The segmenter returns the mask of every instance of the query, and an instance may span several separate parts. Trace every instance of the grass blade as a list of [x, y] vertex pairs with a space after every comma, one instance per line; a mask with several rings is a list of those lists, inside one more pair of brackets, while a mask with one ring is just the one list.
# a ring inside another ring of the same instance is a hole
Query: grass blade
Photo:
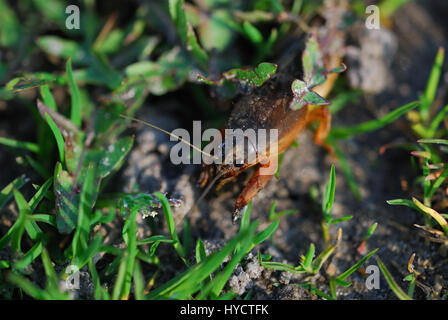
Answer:
[[377, 258], [377, 262], [380, 269], [389, 285], [391, 289], [400, 300], [412, 300], [398, 285], [388, 270], [379, 258]]
[[77, 126], [78, 128], [81, 127], [82, 119], [82, 112], [81, 99], [79, 89], [74, 79], [73, 74], [72, 67], [72, 63], [71, 59], [67, 59], [66, 70], [68, 81], [69, 86], [71, 94], [71, 114], [70, 118], [73, 124]]
[[30, 142], [26, 142], [18, 141], [16, 140], [3, 137], [0, 137], [0, 144], [2, 144], [9, 147], [16, 148], [24, 149], [31, 152], [35, 153], [39, 153], [40, 149], [38, 145], [34, 143]]
[[338, 127], [331, 130], [330, 134], [331, 138], [338, 139], [346, 139], [351, 137], [355, 135], [370, 132], [379, 129], [391, 123], [407, 112], [415, 108], [419, 105], [419, 102], [412, 102], [394, 110], [388, 114], [378, 119], [365, 122], [358, 125], [345, 127]]

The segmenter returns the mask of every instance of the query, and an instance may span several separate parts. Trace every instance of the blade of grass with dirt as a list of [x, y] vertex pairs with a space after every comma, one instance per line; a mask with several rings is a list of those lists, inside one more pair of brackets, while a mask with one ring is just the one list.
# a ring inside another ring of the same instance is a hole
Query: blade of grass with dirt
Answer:
[[200, 289], [199, 284], [204, 280], [209, 277], [211, 273], [215, 271], [222, 263], [225, 258], [234, 251], [236, 246], [246, 237], [253, 238], [253, 233], [257, 226], [254, 222], [249, 229], [239, 234], [231, 240], [218, 252], [208, 256], [198, 264], [195, 265], [148, 294], [147, 299], [173, 298], [180, 299], [189, 297]]
[[379, 267], [391, 289], [400, 300], [412, 300], [399, 286], [393, 278], [392, 276], [388, 270], [380, 259], [381, 258], [377, 258], [377, 262]]
[[52, 178], [49, 178], [37, 191], [31, 199], [30, 198], [29, 204], [31, 211], [34, 212], [34, 211], [45, 196], [52, 184]]
[[71, 94], [71, 113], [70, 118], [73, 124], [79, 128], [81, 127], [82, 121], [82, 112], [81, 99], [79, 89], [73, 77], [72, 64], [71, 58], [67, 60], [66, 66], [66, 70], [68, 81], [69, 86]]
[[446, 179], [447, 179], [448, 175], [448, 168], [445, 168], [444, 170], [438, 178], [437, 176], [437, 178], [431, 186], [428, 192], [428, 198], [432, 198], [434, 194]]
[[378, 119], [365, 122], [358, 125], [345, 127], [337, 127], [332, 129], [330, 133], [330, 137], [334, 139], [346, 139], [351, 137], [355, 135], [370, 132], [379, 129], [393, 122], [401, 116], [413, 109], [417, 107], [421, 103], [417, 102], [412, 102], [394, 110], [388, 114]]
[[24, 277], [14, 273], [10, 272], [11, 273], [8, 273], [6, 277], [7, 281], [24, 291], [27, 294], [33, 298], [37, 300], [51, 300], [52, 298], [48, 292], [44, 289], [41, 288], [34, 284]]
[[175, 242], [173, 245], [177, 253], [178, 253], [181, 258], [185, 259], [185, 251], [179, 239], [174, 222], [174, 220], [170, 206], [168, 200], [163, 193], [157, 191], [154, 195], [159, 199], [162, 205], [163, 210], [168, 228], [171, 237]]
[[379, 7], [381, 14], [382, 17], [387, 18], [391, 17], [399, 8], [408, 2], [412, 1], [410, 0], [384, 0], [379, 3]]
[[422, 211], [424, 212], [433, 218], [442, 228], [445, 234], [448, 235], [448, 223], [444, 217], [439, 213], [433, 209], [429, 207], [426, 206], [415, 198], [412, 198], [413, 203]]
[[418, 140], [418, 143], [426, 143], [437, 144], [448, 145], [448, 140], [442, 139], [422, 139]]
[[38, 88], [40, 89], [40, 93], [42, 97], [43, 103], [50, 108], [55, 111], [57, 111], [57, 107], [53, 94], [51, 93], [49, 85], [45, 85]]
[[59, 153], [59, 156], [61, 163], [65, 163], [65, 144], [64, 139], [61, 132], [51, 117], [46, 113], [45, 116], [46, 121], [54, 135], [57, 145]]
[[301, 265], [304, 270], [311, 273], [312, 271], [313, 273], [313, 267], [312, 265], [315, 253], [315, 248], [314, 244], [311, 244], [307, 253], [305, 256], [301, 256]]
[[322, 211], [324, 215], [325, 222], [328, 223], [332, 221], [331, 210], [334, 202], [335, 192], [335, 181], [336, 177], [335, 173], [335, 169], [334, 165], [332, 165], [330, 173], [329, 179], [325, 188], [322, 204]]
[[140, 263], [137, 259], [135, 262], [133, 278], [134, 282], [134, 296], [135, 300], [145, 300], [144, 289], [145, 291], [145, 282]]
[[30, 249], [29, 249], [21, 259], [14, 263], [14, 267], [18, 269], [22, 269], [32, 263], [35, 259], [39, 257], [43, 249], [43, 242], [44, 241], [40, 240]]
[[196, 259], [196, 263], [198, 264], [202, 261], [206, 259], [207, 255], [206, 254], [204, 245], [201, 239], [199, 237], [196, 243], [196, 251], [195, 249], [196, 254], [195, 255]]
[[334, 279], [341, 281], [343, 281], [344, 280], [354, 272], [358, 269], [378, 251], [378, 248], [377, 248], [368, 253], [368, 254], [357, 263], [341, 274]]
[[[248, 252], [253, 241], [253, 237], [250, 236], [243, 238], [239, 245], [239, 250], [234, 254], [232, 258], [226, 265], [223, 271], [221, 272], [210, 282], [207, 285], [201, 292], [196, 299], [205, 299], [209, 295], [213, 299], [218, 298], [224, 288], [225, 285], [232, 274], [233, 271], [240, 262]], [[255, 232], [254, 225], [251, 225], [245, 230], [251, 232], [248, 234]]]
[[443, 65], [445, 52], [443, 48], [439, 48], [435, 61], [433, 66], [428, 80], [427, 85], [422, 101], [420, 105], [420, 114], [424, 123], [428, 122], [430, 114], [430, 108], [432, 105], [436, 96], [437, 90], [439, 83]]
[[37, 144], [30, 142], [26, 142], [18, 141], [13, 139], [2, 137], [0, 137], [0, 144], [10, 147], [15, 148], [23, 149], [34, 153], [38, 153], [40, 152], [40, 148]]
[[11, 248], [13, 252], [21, 252], [21, 242], [24, 230], [25, 230], [25, 224], [28, 216], [31, 215], [31, 210], [27, 202], [23, 196], [18, 190], [13, 190], [14, 197], [18, 207], [19, 211], [19, 218], [17, 219], [18, 225], [16, 231], [12, 234], [11, 239]]
[[327, 141], [333, 148], [340, 165], [347, 180], [350, 188], [355, 197], [361, 201], [362, 197], [350, 166], [345, 156], [337, 144], [334, 140], [330, 138]]
[[[122, 232], [124, 237], [126, 241], [126, 250], [124, 256], [123, 254], [122, 262], [120, 266], [120, 271], [124, 273], [123, 275], [121, 289], [119, 290], [114, 288], [114, 298], [127, 299], [129, 298], [132, 280], [133, 271], [138, 249], [137, 248], [137, 223], [136, 219], [138, 208], [134, 207], [128, 217]], [[119, 296], [116, 295], [119, 293]]]
[[77, 263], [78, 257], [82, 249], [82, 243], [87, 243], [90, 231], [90, 220], [89, 218], [94, 201], [96, 197], [92, 194], [96, 194], [96, 189], [97, 185], [95, 181], [95, 168], [92, 163], [88, 167], [86, 175], [82, 189], [80, 198], [77, 219], [77, 224], [75, 229], [75, 233], [72, 240], [72, 257], [73, 263]]
[[57, 300], [68, 299], [68, 293], [61, 293], [59, 290], [59, 278], [56, 273], [53, 267], [53, 264], [51, 260], [47, 250], [43, 249], [41, 254], [42, 264], [43, 264], [47, 280], [46, 291], [53, 297], [51, 298]]
[[24, 175], [18, 178], [17, 178], [10, 183], [0, 191], [0, 210], [13, 196], [13, 190], [15, 189], [19, 190], [28, 180]]

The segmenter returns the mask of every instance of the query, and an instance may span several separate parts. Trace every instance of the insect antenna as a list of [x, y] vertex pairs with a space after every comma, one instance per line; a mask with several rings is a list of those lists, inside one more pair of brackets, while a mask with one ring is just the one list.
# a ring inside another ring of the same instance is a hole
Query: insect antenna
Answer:
[[192, 144], [180, 137], [174, 134], [155, 125], [145, 121], [132, 117], [121, 114], [120, 113], [120, 117], [129, 120], [144, 124], [145, 125], [162, 132], [190, 146], [195, 150], [205, 155], [206, 156], [217, 160], [218, 158], [217, 157], [205, 152], [196, 146]]

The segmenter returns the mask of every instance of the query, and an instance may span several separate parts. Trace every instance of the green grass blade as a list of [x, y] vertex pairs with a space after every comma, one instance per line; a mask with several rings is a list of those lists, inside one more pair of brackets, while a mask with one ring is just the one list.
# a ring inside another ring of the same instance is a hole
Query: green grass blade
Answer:
[[160, 192], [156, 192], [154, 195], [161, 201], [162, 206], [165, 217], [169, 232], [172, 238], [175, 242], [174, 247], [176, 251], [179, 255], [180, 257], [185, 258], [185, 253], [184, 249], [181, 244], [177, 233], [171, 209], [168, 201], [164, 194]]
[[345, 156], [337, 144], [331, 139], [327, 141], [333, 146], [334, 150], [337, 158], [342, 169], [346, 179], [347, 179], [349, 186], [354, 195], [355, 195], [357, 199], [361, 200], [362, 198], [361, 194], [354, 176], [350, 166]]
[[9, 282], [20, 288], [30, 296], [37, 300], [50, 300], [51, 298], [49, 294], [47, 293], [45, 289], [42, 289], [32, 283], [24, 277], [13, 273], [9, 273], [6, 278], [7, 278], [8, 282]]
[[62, 134], [56, 124], [50, 116], [46, 113], [45, 112], [45, 117], [48, 125], [53, 133], [56, 140], [57, 145], [59, 153], [59, 155], [61, 163], [64, 163], [65, 159], [65, 143]]
[[43, 248], [43, 244], [42, 241], [38, 241], [32, 248], [28, 250], [22, 258], [14, 264], [14, 268], [20, 269], [24, 268], [33, 262], [41, 253]]
[[379, 129], [391, 123], [407, 112], [415, 108], [419, 105], [419, 102], [412, 102], [394, 110], [388, 114], [378, 119], [365, 122], [358, 125], [346, 127], [338, 127], [331, 130], [330, 134], [331, 138], [336, 139], [346, 139], [351, 137], [355, 135], [370, 132]]
[[377, 262], [380, 269], [389, 285], [391, 289], [400, 300], [412, 300], [399, 286], [393, 278], [389, 271], [388, 270], [379, 258], [377, 258]]
[[52, 178], [49, 178], [38, 190], [34, 195], [29, 202], [29, 205], [31, 212], [35, 212], [34, 211], [42, 200], [49, 189], [52, 183]]
[[145, 298], [144, 292], [145, 288], [145, 282], [141, 268], [140, 264], [138, 260], [136, 260], [135, 263], [134, 270], [134, 274], [133, 278], [134, 282], [134, 290], [135, 300], [144, 300]]
[[28, 180], [24, 177], [26, 176], [22, 176], [18, 178], [17, 178], [10, 183], [0, 191], [0, 210], [13, 196], [13, 190], [16, 189], [20, 189], [27, 181]]
[[[152, 299], [172, 297], [181, 299], [183, 297], [188, 297], [201, 288], [197, 285], [210, 276], [210, 274], [216, 270], [221, 264], [224, 259], [235, 250], [235, 248], [244, 238], [248, 236], [249, 230], [247, 231], [240, 233], [230, 241], [218, 252], [210, 255], [200, 263], [193, 266], [188, 270], [182, 273], [148, 294], [147, 298]], [[256, 229], [256, 224], [254, 224], [252, 228]]]
[[448, 140], [442, 139], [422, 139], [418, 140], [418, 143], [426, 143], [437, 144], [448, 145]]
[[330, 174], [328, 182], [325, 188], [322, 204], [322, 211], [323, 211], [326, 222], [329, 222], [329, 219], [331, 219], [331, 215], [330, 215], [332, 207], [334, 202], [335, 192], [335, 180], [336, 178], [335, 173], [335, 169], [334, 165], [332, 165]]
[[71, 94], [71, 114], [70, 118], [73, 124], [77, 126], [78, 128], [81, 127], [82, 121], [82, 112], [81, 99], [79, 89], [74, 79], [73, 75], [72, 66], [72, 60], [68, 58], [66, 66], [66, 71]]
[[40, 89], [40, 93], [42, 97], [44, 104], [50, 108], [56, 111], [57, 110], [57, 106], [54, 98], [50, 90], [49, 85], [44, 85], [39, 88]]
[[369, 253], [357, 263], [341, 274], [335, 279], [342, 281], [344, 280], [354, 272], [358, 269], [378, 251], [378, 247], [377, 249], [375, 249]]
[[39, 153], [40, 149], [38, 145], [34, 143], [30, 142], [26, 142], [18, 141], [16, 140], [3, 137], [0, 137], [0, 144], [2, 144], [9, 147], [22, 149], [35, 153]]
[[433, 66], [428, 80], [426, 89], [420, 107], [420, 113], [423, 120], [425, 122], [429, 121], [430, 112], [430, 108], [433, 103], [436, 96], [437, 90], [439, 83], [443, 65], [445, 52], [443, 48], [439, 48], [435, 61]]
[[12, 236], [11, 241], [11, 247], [14, 252], [21, 252], [21, 241], [24, 230], [27, 217], [31, 214], [31, 210], [27, 202], [19, 191], [14, 190], [14, 197], [18, 207], [19, 211], [19, 216], [17, 220], [18, 224], [17, 228]]
[[441, 175], [437, 178], [431, 186], [428, 192], [428, 198], [432, 198], [434, 194], [444, 181], [445, 181], [448, 176], [448, 168], [445, 168]]

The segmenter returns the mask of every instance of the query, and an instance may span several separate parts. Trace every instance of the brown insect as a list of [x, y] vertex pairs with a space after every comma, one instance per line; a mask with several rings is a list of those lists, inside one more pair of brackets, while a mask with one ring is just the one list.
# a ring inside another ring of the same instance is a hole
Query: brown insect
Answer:
[[[240, 212], [261, 189], [265, 187], [276, 171], [278, 155], [286, 149], [309, 124], [320, 122], [314, 136], [314, 142], [323, 147], [333, 154], [333, 149], [324, 142], [331, 128], [331, 116], [327, 106], [320, 106], [306, 105], [296, 111], [289, 108], [294, 97], [290, 84], [297, 78], [302, 78], [302, 74], [298, 74], [301, 64], [299, 50], [293, 45], [280, 60], [278, 73], [250, 94], [242, 97], [236, 104], [228, 120], [226, 128], [243, 130], [252, 129], [256, 132], [260, 129], [278, 129], [278, 139], [275, 149], [270, 144], [266, 147], [264, 152], [259, 152], [256, 147], [248, 148], [245, 152], [244, 159], [255, 159], [254, 161], [232, 162], [228, 164], [220, 164], [204, 165], [199, 180], [201, 187], [205, 187], [206, 183], [212, 180], [196, 202], [194, 209], [218, 180], [217, 190], [221, 189], [223, 185], [236, 179], [239, 174], [251, 167], [255, 167], [255, 171], [247, 184], [238, 196], [232, 216], [233, 223], [239, 218]], [[328, 95], [332, 88], [337, 77], [337, 73], [331, 73], [321, 85], [314, 87], [313, 91], [324, 97]], [[329, 70], [340, 66], [342, 58], [335, 54], [324, 57], [325, 68]], [[170, 135], [187, 144], [199, 151], [204, 152], [188, 142], [173, 134], [144, 121], [123, 115], [123, 118], [139, 122]], [[209, 154], [205, 156], [216, 158], [216, 156]], [[251, 140], [247, 144], [254, 144]]]
[[[272, 153], [269, 145], [264, 153], [258, 153], [256, 148], [249, 148], [248, 152], [256, 152], [252, 155], [257, 161], [245, 162], [238, 164], [212, 164], [204, 167], [200, 177], [200, 183], [203, 188], [212, 177], [215, 177], [203, 194], [205, 194], [214, 183], [218, 181], [217, 190], [227, 183], [233, 181], [241, 173], [251, 167], [255, 167], [255, 171], [247, 184], [238, 196], [232, 216], [234, 222], [238, 219], [240, 212], [259, 191], [265, 187], [275, 173], [277, 165], [272, 166], [272, 162], [277, 163], [278, 155], [293, 143], [300, 132], [313, 122], [320, 122], [313, 138], [316, 144], [324, 147], [332, 153], [331, 147], [324, 142], [330, 130], [331, 122], [331, 116], [327, 106], [317, 106], [307, 105], [298, 110], [293, 110], [289, 107], [294, 95], [291, 90], [291, 83], [297, 77], [297, 73], [291, 72], [291, 65], [298, 69], [297, 64], [297, 52], [294, 57], [283, 66], [279, 64], [279, 72], [261, 86], [248, 95], [241, 98], [236, 104], [227, 122], [226, 129], [254, 129], [257, 133], [257, 129], [278, 129], [278, 149]], [[324, 83], [314, 88], [313, 90], [324, 98], [330, 92], [338, 74], [330, 74]], [[342, 59], [337, 55], [325, 57], [325, 67], [329, 69], [339, 67]], [[270, 168], [268, 172], [261, 173], [261, 169]]]

